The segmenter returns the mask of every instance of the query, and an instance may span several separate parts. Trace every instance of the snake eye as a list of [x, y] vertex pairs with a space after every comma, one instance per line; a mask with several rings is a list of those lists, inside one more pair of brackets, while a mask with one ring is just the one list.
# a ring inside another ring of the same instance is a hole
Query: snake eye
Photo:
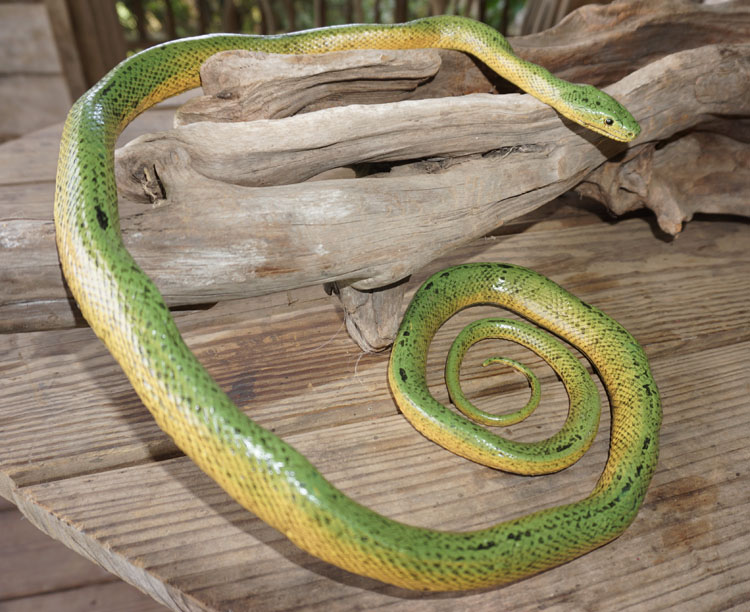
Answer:
[[614, 121], [612, 118], [609, 117], [605, 119], [605, 124], [609, 126], [613, 125]]

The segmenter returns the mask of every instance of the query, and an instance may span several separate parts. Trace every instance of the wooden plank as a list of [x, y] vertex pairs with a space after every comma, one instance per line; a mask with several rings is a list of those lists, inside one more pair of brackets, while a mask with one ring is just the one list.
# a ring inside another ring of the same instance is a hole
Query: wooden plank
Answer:
[[[163, 439], [104, 350], [87, 330], [9, 336], [0, 350], [0, 371], [7, 377], [1, 458], [6, 488], [36, 525], [176, 609], [371, 609], [377, 607], [433, 610], [463, 608], [496, 609], [498, 595], [508, 608], [588, 609], [636, 607], [689, 610], [730, 608], [750, 596], [747, 514], [750, 504], [745, 440], [750, 432], [748, 404], [750, 225], [724, 220], [691, 223], [681, 239], [669, 243], [655, 239], [649, 222], [641, 217], [604, 225], [596, 215], [565, 216], [520, 227], [527, 231], [487, 239], [434, 266], [467, 260], [511, 260], [540, 270], [616, 317], [646, 345], [664, 398], [665, 415], [660, 466], [646, 504], [633, 526], [617, 541], [574, 562], [500, 591], [435, 598], [410, 594], [344, 573], [306, 555], [238, 506]], [[359, 500], [392, 517], [441, 528], [477, 528], [539, 507], [582, 496], [592, 485], [607, 455], [606, 417], [592, 451], [574, 467], [545, 480], [506, 476], [465, 462], [424, 440], [396, 413], [385, 385], [386, 355], [361, 355], [344, 335], [336, 308], [323, 297], [254, 311], [252, 299], [185, 316], [179, 322], [187, 340], [226, 389], [257, 420], [286, 438], [311, 458], [332, 481]], [[468, 386], [483, 402], [492, 388], [510, 381], [510, 402], [524, 402], [524, 388], [512, 374], [492, 377], [475, 365], [467, 368]], [[562, 417], [565, 407], [559, 388], [552, 386], [552, 410], [511, 429], [520, 438], [538, 435]], [[430, 380], [439, 383], [440, 357], [462, 316], [443, 329], [430, 360]]]
[[0, 540], [0, 608], [5, 612], [42, 612], [64, 610], [130, 610], [155, 611], [164, 609], [149, 597], [133, 587], [118, 580], [112, 575], [37, 529], [11, 504], [0, 497], [0, 532], [3, 536]]
[[[633, 219], [613, 225], [584, 224], [561, 228], [557, 222], [540, 222], [534, 230], [485, 241], [459, 251], [453, 261], [494, 259], [529, 264], [615, 316], [656, 354], [712, 347], [749, 338], [746, 296], [750, 294], [750, 274], [737, 274], [750, 266], [750, 256], [741, 246], [750, 242], [750, 229], [742, 224], [723, 223], [721, 241], [710, 224], [694, 224], [686, 235], [668, 247], [654, 239], [645, 220]], [[0, 367], [11, 383], [5, 392], [8, 404], [5, 414], [10, 420], [0, 462], [7, 480], [1, 491], [20, 485], [173, 455], [177, 451], [151, 420], [116, 364], [87, 328], [67, 331], [0, 336]], [[360, 355], [344, 333], [336, 307], [318, 288], [274, 296], [276, 300], [288, 298], [297, 304], [249, 300], [223, 304], [210, 311], [180, 318], [182, 333], [210, 370], [230, 385], [229, 394], [242, 406], [259, 397], [264, 401], [254, 403], [252, 416], [284, 436], [338, 422], [342, 417], [334, 410], [311, 411], [294, 400], [305, 393], [310, 380], [287, 374], [298, 370], [297, 359], [316, 362], [307, 366], [323, 401], [340, 407], [343, 397], [356, 404], [373, 402], [366, 418], [390, 413], [393, 407], [382, 377], [383, 356], [365, 356], [357, 363], [357, 380], [378, 394], [364, 398], [350, 387], [350, 368]], [[686, 269], [696, 296], [712, 295], [711, 304], [685, 317], [683, 310]], [[422, 276], [451, 262], [447, 259], [435, 262]], [[697, 259], [692, 252], [712, 252], [712, 259]], [[43, 446], [34, 443], [42, 431], [47, 432]], [[436, 345], [446, 349], [450, 336]], [[539, 253], [539, 243], [545, 244], [545, 253]], [[459, 328], [449, 324], [448, 333]]]
[[[562, 605], [580, 609], [652, 606], [656, 609], [719, 609], [750, 594], [746, 573], [750, 535], [747, 522], [739, 519], [750, 511], [750, 477], [736, 468], [750, 460], [750, 453], [744, 442], [750, 430], [746, 385], [750, 342], [732, 346], [654, 360], [667, 409], [660, 469], [640, 518], [618, 541], [558, 569], [501, 590], [508, 609], [525, 609], [542, 602], [554, 609]], [[156, 594], [175, 609], [221, 609], [227, 607], [277, 610], [375, 608], [426, 610], [456, 609], [456, 600], [413, 595], [338, 571], [300, 552], [270, 528], [236, 506], [188, 460], [180, 459], [35, 486], [24, 492], [23, 507], [35, 522], [138, 586], [164, 584]], [[588, 457], [571, 469], [543, 480], [506, 476], [464, 462], [415, 435], [397, 414], [376, 425], [345, 425], [288, 437], [334, 482], [358, 500], [397, 519], [440, 528], [480, 528], [503, 518], [580, 497], [591, 485], [606, 456], [606, 436], [600, 436]], [[497, 609], [497, 592], [463, 595], [459, 603], [483, 610]], [[706, 415], [706, 396], [700, 392], [709, 386], [723, 409], [712, 419]]]
[[[87, 583], [112, 581], [111, 575], [37, 529], [19, 512], [13, 506], [13, 510], [0, 511], [0, 532], [3, 536], [0, 540], [0, 608], [4, 609], [7, 600], [24, 598], [42, 593], [73, 589], [81, 586], [84, 578]], [[33, 571], [40, 563], [43, 559], [43, 571]]]
[[59, 592], [40, 594], [10, 601], [0, 602], [3, 612], [45, 612], [78, 611], [84, 610], [114, 612], [164, 612], [164, 607], [126, 583], [118, 581], [88, 586]]
[[3, 66], [0, 75], [0, 107], [3, 111], [0, 115], [0, 143], [64, 119], [71, 102], [71, 97], [64, 77], [46, 9], [43, 4], [13, 3], [0, 5], [0, 38], [3, 42]]
[[19, 139], [0, 145], [0, 185], [11, 185], [19, 183], [30, 183], [40, 181], [54, 181], [63, 125], [61, 122], [50, 126], [41, 128]]
[[[0, 76], [0, 106], [3, 110], [0, 121], [0, 137], [14, 138], [21, 135], [58, 122], [64, 118], [70, 106], [70, 99], [66, 85], [60, 76], [20, 74]], [[21, 97], [18, 92], [25, 92]]]

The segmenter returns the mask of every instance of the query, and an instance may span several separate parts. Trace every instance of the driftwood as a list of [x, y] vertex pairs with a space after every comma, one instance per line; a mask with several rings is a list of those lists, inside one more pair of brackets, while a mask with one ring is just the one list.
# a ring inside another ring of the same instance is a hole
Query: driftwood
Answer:
[[[173, 305], [197, 304], [315, 284], [337, 283], [348, 312], [365, 313], [364, 322], [352, 318], [347, 322], [363, 347], [380, 348], [389, 342], [400, 309], [373, 290], [396, 283], [426, 263], [573, 188], [603, 200], [616, 214], [642, 206], [653, 208], [663, 230], [674, 234], [695, 211], [746, 213], [749, 97], [750, 44], [750, 9], [739, 2], [712, 6], [681, 2], [624, 2], [581, 10], [552, 31], [512, 41], [521, 54], [570, 79], [604, 85], [631, 110], [643, 126], [642, 136], [628, 147], [601, 139], [571, 124], [531, 97], [479, 95], [443, 98], [438, 96], [508, 89], [463, 54], [442, 51], [360, 52], [312, 57], [271, 58], [232, 52], [209, 61], [202, 72], [208, 97], [190, 103], [177, 114], [182, 128], [141, 138], [117, 153], [118, 185], [126, 200], [121, 206], [125, 242]], [[60, 273], [53, 281], [36, 279], [61, 304]], [[5, 328], [13, 328], [12, 301], [0, 295]], [[328, 177], [343, 168], [355, 179], [305, 180]], [[216, 123], [261, 117], [274, 118], [243, 123]], [[55, 322], [68, 324], [73, 318], [60, 316]], [[723, 198], [739, 188], [746, 194]], [[404, 286], [389, 289], [400, 297]]]
[[[749, 216], [750, 166], [750, 139], [745, 138], [741, 141], [718, 133], [694, 132], [658, 148], [654, 144], [640, 148], [621, 162], [603, 164], [576, 187], [576, 191], [604, 202], [611, 211], [618, 215], [646, 206], [655, 212], [660, 227], [666, 234], [675, 235], [680, 232], [683, 224], [697, 213], [717, 213]], [[750, 129], [750, 121], [741, 126]]]

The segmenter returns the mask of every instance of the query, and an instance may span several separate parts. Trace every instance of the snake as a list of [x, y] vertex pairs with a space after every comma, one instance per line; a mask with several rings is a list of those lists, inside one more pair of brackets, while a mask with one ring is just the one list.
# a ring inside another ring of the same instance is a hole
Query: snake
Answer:
[[[65, 280], [86, 321], [114, 357], [160, 428], [236, 501], [312, 555], [348, 571], [407, 589], [434, 591], [456, 591], [492, 587], [526, 577], [564, 563], [614, 539], [632, 522], [642, 503], [656, 466], [661, 412], [659, 394], [643, 349], [621, 325], [538, 273], [510, 264], [465, 264], [439, 272], [425, 282], [408, 306], [392, 348], [387, 377], [398, 408], [418, 430], [460, 455], [504, 469], [514, 456], [520, 456], [520, 471], [560, 467], [559, 447], [572, 446], [577, 453], [588, 444], [586, 427], [570, 426], [570, 438], [549, 440], [541, 451], [530, 450], [511, 440], [502, 448], [495, 434], [439, 402], [431, 395], [426, 378], [426, 354], [435, 331], [456, 312], [474, 303], [494, 304], [515, 312], [573, 345], [590, 360], [608, 391], [611, 414], [610, 451], [603, 472], [592, 492], [580, 501], [541, 510], [479, 530], [450, 532], [410, 525], [383, 516], [356, 502], [330, 483], [301, 453], [247, 416], [230, 399], [187, 347], [161, 294], [126, 249], [121, 236], [114, 171], [114, 147], [117, 136], [134, 117], [157, 102], [200, 84], [200, 65], [221, 50], [244, 49], [273, 53], [309, 54], [351, 49], [449, 48], [471, 54], [506, 79], [590, 131], [624, 143], [634, 139], [641, 127], [621, 104], [593, 86], [569, 83], [516, 55], [505, 38], [490, 26], [459, 16], [437, 16], [394, 25], [373, 24], [336, 26], [280, 35], [211, 34], [159, 44], [126, 58], [74, 103], [64, 124], [56, 180], [54, 212], [57, 248]], [[599, 419], [585, 408], [591, 430]], [[526, 337], [514, 328], [509, 334]]]

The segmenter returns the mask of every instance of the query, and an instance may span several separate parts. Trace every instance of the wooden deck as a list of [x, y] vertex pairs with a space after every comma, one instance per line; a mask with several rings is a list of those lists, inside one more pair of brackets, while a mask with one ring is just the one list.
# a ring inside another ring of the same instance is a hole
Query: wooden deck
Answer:
[[[0, 489], [36, 527], [171, 607], [182, 610], [498, 610], [748, 610], [750, 598], [750, 222], [736, 218], [703, 218], [690, 223], [676, 241], [663, 238], [648, 215], [608, 220], [599, 207], [570, 197], [553, 203], [432, 265], [413, 279], [413, 288], [427, 274], [452, 263], [485, 260], [514, 262], [538, 270], [619, 320], [646, 348], [664, 401], [660, 464], [644, 506], [635, 522], [620, 539], [564, 566], [501, 589], [472, 594], [420, 595], [348, 574], [310, 557], [236, 504], [179, 452], [157, 427], [108, 353], [88, 328], [0, 336]], [[251, 416], [305, 453], [329, 479], [357, 500], [389, 516], [415, 524], [444, 529], [475, 529], [540, 508], [581, 498], [592, 487], [607, 457], [609, 418], [604, 413], [599, 436], [586, 457], [570, 469], [549, 477], [527, 478], [503, 474], [460, 459], [422, 438], [395, 409], [386, 383], [387, 354], [363, 355], [346, 336], [339, 307], [319, 287], [218, 305], [206, 311], [179, 314], [178, 324], [188, 343], [231, 396]], [[15, 612], [32, 609], [146, 609], [134, 593], [84, 565], [79, 582], [58, 580], [60, 570], [75, 566], [68, 557], [3, 537], [0, 549], [0, 609]], [[53, 130], [0, 146], [0, 160], [28, 169], [21, 179], [6, 172], [0, 180], [0, 207], [30, 201], [34, 209], [50, 208], [56, 152]], [[514, 374], [476, 365], [499, 348], [485, 342], [472, 351], [464, 376], [469, 393], [490, 410], [521, 405], [526, 396], [525, 383]], [[559, 425], [567, 407], [563, 391], [549, 369], [517, 347], [501, 347], [503, 354], [524, 358], [542, 376], [546, 402], [531, 419], [510, 429], [517, 439], [538, 439]], [[460, 314], [439, 333], [430, 356], [430, 378], [439, 399], [442, 355], [455, 333], [469, 318], [490, 310], [482, 308]], [[16, 588], [26, 571], [45, 597], [82, 597], [42, 607], [38, 595]], [[117, 585], [86, 599], [94, 585]], [[3, 519], [4, 533], [15, 527]]]

